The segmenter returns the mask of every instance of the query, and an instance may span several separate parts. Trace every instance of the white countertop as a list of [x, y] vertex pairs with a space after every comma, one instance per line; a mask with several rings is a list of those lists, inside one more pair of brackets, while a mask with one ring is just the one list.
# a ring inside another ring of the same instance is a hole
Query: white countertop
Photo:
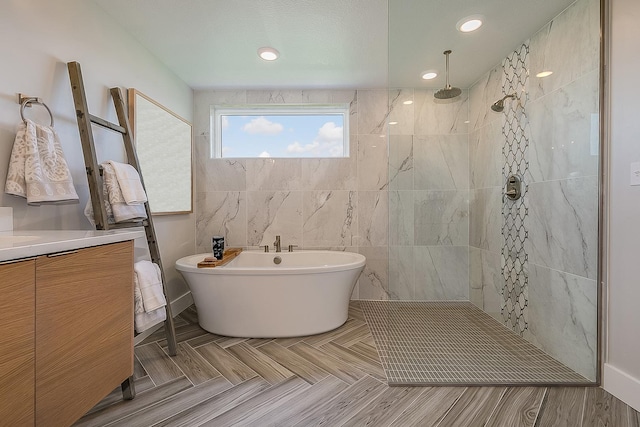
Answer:
[[102, 245], [146, 237], [142, 228], [133, 228], [103, 231], [89, 230], [63, 230], [23, 231], [19, 230], [0, 232], [0, 261], [14, 260], [52, 253], [67, 251], [88, 247]]

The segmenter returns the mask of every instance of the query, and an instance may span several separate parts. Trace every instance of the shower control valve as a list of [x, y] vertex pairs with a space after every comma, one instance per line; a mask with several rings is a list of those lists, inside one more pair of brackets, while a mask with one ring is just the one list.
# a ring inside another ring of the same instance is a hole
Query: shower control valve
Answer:
[[504, 193], [504, 196], [513, 201], [517, 200], [521, 197], [522, 193], [522, 181], [519, 176], [514, 174], [515, 175], [511, 175], [507, 178], [506, 189]]

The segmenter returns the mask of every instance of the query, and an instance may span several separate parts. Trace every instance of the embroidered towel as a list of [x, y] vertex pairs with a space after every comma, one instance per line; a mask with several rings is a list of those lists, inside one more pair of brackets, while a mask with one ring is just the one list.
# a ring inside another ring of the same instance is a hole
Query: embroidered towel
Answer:
[[58, 136], [53, 127], [37, 124], [30, 120], [26, 120], [19, 125], [12, 151], [5, 186], [5, 193], [26, 198], [28, 204], [77, 202], [78, 198], [67, 163], [64, 156]]
[[109, 161], [113, 168], [125, 202], [129, 205], [137, 205], [142, 204], [147, 201], [147, 197], [141, 182], [139, 174], [134, 167], [128, 164], [120, 163], [113, 161]]
[[153, 311], [166, 305], [166, 300], [163, 291], [160, 268], [159, 270], [158, 265], [149, 261], [144, 260], [135, 263], [134, 268], [135, 274], [137, 278], [142, 297], [143, 306], [146, 313]]

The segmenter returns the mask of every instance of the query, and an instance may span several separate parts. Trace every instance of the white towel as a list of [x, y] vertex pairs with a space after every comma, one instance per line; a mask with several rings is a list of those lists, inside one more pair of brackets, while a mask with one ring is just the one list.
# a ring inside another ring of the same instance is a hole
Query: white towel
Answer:
[[166, 310], [163, 306], [149, 312], [146, 312], [144, 306], [143, 297], [139, 281], [137, 272], [134, 272], [134, 308], [135, 329], [137, 333], [141, 333], [155, 325], [166, 320]]
[[[147, 218], [146, 210], [144, 205], [127, 205], [121, 191], [113, 168], [110, 162], [106, 162], [101, 164], [103, 168], [103, 192], [105, 208], [107, 215], [107, 223], [133, 222], [140, 221]], [[84, 213], [91, 223], [95, 226], [93, 211], [91, 200], [88, 200]]]
[[134, 314], [141, 314], [145, 312], [143, 301], [138, 278], [137, 274], [134, 273]]
[[64, 156], [58, 136], [51, 126], [39, 125], [30, 120], [25, 120], [18, 128], [11, 155], [5, 186], [5, 193], [26, 198], [28, 204], [53, 203], [77, 203], [78, 198], [67, 163]]
[[119, 163], [112, 161], [107, 162], [112, 165], [125, 202], [129, 205], [137, 205], [142, 204], [147, 201], [147, 197], [141, 182], [139, 174], [134, 167], [128, 164]]
[[145, 312], [141, 313], [136, 313], [134, 317], [135, 321], [135, 329], [137, 333], [141, 333], [155, 325], [162, 322], [166, 320], [166, 311], [164, 307], [163, 307], [148, 313]]
[[149, 261], [144, 260], [135, 263], [134, 266], [135, 275], [134, 280], [135, 285], [136, 279], [142, 296], [142, 300], [145, 312], [149, 313], [157, 309], [166, 305], [166, 300], [164, 295], [160, 270], [158, 265]]
[[140, 204], [130, 205], [126, 202], [120, 187], [112, 162], [102, 163], [103, 169], [103, 182], [106, 187], [108, 200], [111, 205], [115, 222], [136, 221], [147, 218], [146, 211], [144, 204]]

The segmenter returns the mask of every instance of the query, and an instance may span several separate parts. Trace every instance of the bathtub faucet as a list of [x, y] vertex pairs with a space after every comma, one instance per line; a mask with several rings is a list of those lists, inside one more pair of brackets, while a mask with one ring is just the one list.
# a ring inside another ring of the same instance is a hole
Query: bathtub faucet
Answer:
[[279, 235], [277, 235], [274, 243], [275, 251], [277, 252], [281, 252], [281, 240]]

